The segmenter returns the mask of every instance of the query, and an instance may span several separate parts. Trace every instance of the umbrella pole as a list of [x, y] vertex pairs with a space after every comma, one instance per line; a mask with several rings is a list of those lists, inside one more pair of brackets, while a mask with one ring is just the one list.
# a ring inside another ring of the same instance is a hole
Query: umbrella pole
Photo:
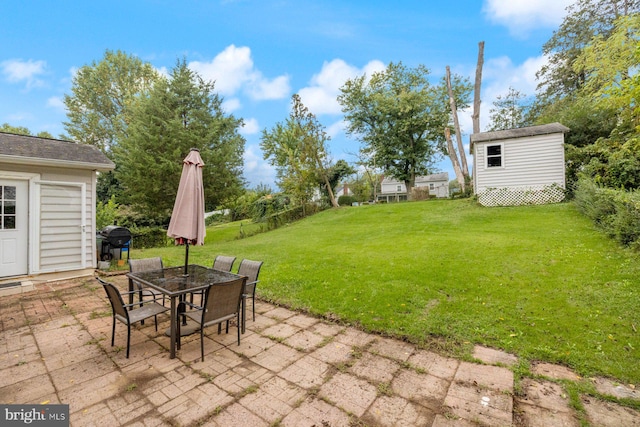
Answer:
[[189, 241], [190, 240], [186, 239], [186, 245], [185, 258], [184, 271], [184, 275], [187, 275], [188, 273], [188, 267], [189, 249]]

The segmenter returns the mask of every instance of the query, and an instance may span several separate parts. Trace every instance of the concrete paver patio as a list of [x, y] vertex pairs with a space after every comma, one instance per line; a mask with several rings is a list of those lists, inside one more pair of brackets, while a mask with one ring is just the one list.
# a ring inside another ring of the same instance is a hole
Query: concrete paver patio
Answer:
[[[615, 399], [640, 400], [636, 390], [605, 379], [594, 379], [596, 392], [581, 397], [581, 412], [571, 407], [565, 385], [584, 380], [566, 368], [542, 363], [531, 368], [534, 377], [523, 379], [516, 394], [512, 367], [519, 363], [515, 355], [477, 346], [473, 356], [478, 364], [443, 356], [395, 339], [378, 336], [259, 301], [256, 302], [256, 322], [250, 321], [238, 347], [235, 330], [218, 335], [215, 326], [205, 332], [205, 362], [200, 361], [199, 333], [185, 338], [176, 359], [169, 359], [169, 338], [163, 333], [169, 324], [167, 315], [160, 316], [158, 333], [152, 319], [132, 329], [130, 359], [125, 359], [126, 327], [119, 323], [116, 327], [116, 347], [110, 347], [111, 310], [102, 287], [92, 277], [38, 285], [34, 292], [0, 297], [0, 404], [69, 403], [71, 426], [293, 426], [297, 427], [378, 426], [579, 426], [582, 421], [594, 426], [640, 426], [640, 413]], [[122, 290], [127, 287], [124, 275], [108, 278]]]

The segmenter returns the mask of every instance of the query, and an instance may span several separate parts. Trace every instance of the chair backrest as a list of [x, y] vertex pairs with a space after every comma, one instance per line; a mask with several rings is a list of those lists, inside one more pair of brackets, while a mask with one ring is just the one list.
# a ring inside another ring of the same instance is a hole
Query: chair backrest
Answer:
[[[158, 257], [152, 257], [154, 258], [136, 259], [129, 259], [129, 266], [130, 272], [136, 272], [158, 270], [162, 270], [163, 267], [162, 258]], [[135, 282], [139, 290], [142, 288], [142, 284], [136, 281]], [[130, 283], [134, 282], [132, 279], [128, 279]]]
[[219, 255], [214, 259], [213, 268], [220, 271], [230, 272], [235, 261], [236, 257]]
[[247, 283], [249, 284], [257, 282], [260, 270], [263, 263], [262, 261], [255, 261], [243, 259], [240, 264], [238, 271], [238, 275], [247, 277]]
[[232, 317], [240, 311], [241, 299], [246, 280], [245, 276], [223, 284], [215, 284], [208, 287], [205, 294], [204, 309], [202, 324], [205, 325], [209, 322], [220, 319], [228, 318]]
[[123, 300], [122, 296], [118, 289], [112, 284], [105, 281], [98, 277], [97, 279], [103, 286], [112, 307], [113, 312], [116, 317], [118, 317], [123, 321], [128, 322], [129, 319], [127, 310], [124, 306], [125, 304]]
[[153, 257], [155, 258], [135, 259], [130, 259], [129, 264], [130, 272], [135, 272], [155, 270], [161, 270], [163, 267], [162, 259], [159, 257]]

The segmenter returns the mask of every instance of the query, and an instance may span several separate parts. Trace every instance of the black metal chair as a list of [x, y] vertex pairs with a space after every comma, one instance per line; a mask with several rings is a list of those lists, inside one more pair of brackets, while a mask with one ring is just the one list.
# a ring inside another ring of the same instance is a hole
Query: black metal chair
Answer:
[[[162, 270], [163, 266], [162, 258], [158, 257], [153, 258], [137, 259], [129, 259], [129, 268], [132, 273], [144, 271], [158, 270]], [[129, 278], [129, 289], [133, 289], [133, 284], [135, 284], [138, 290], [139, 300], [143, 301], [144, 297], [151, 297], [151, 300], [157, 300], [162, 297], [162, 305], [165, 305], [165, 295], [158, 291], [144, 286], [141, 283]]]
[[[197, 306], [190, 303], [185, 303], [196, 310], [181, 313], [182, 316], [188, 317], [200, 325], [201, 355], [202, 361], [204, 361], [204, 329], [209, 326], [217, 324], [219, 334], [221, 333], [222, 323], [226, 321], [226, 334], [229, 330], [229, 320], [235, 318], [238, 331], [238, 345], [240, 345], [240, 314], [242, 294], [246, 281], [246, 277], [242, 277], [226, 283], [211, 285], [205, 290], [204, 297], [204, 302], [202, 306]], [[180, 333], [181, 321], [178, 317], [177, 322], [178, 349], [180, 349]]]
[[[155, 318], [155, 329], [158, 330], [157, 315], [170, 310], [168, 308], [152, 300], [140, 301], [130, 304], [125, 304], [120, 291], [112, 284], [105, 281], [100, 278], [96, 278], [103, 286], [112, 307], [112, 313], [113, 321], [111, 346], [114, 347], [115, 335], [115, 325], [117, 320], [127, 325], [127, 339], [126, 358], [129, 358], [131, 329], [132, 324], [151, 317]], [[132, 308], [138, 306], [140, 308]]]
[[247, 298], [252, 298], [252, 306], [253, 320], [255, 323], [255, 294], [260, 270], [263, 263], [262, 261], [254, 261], [245, 259], [241, 261], [238, 271], [238, 275], [247, 277], [247, 282], [246, 282], [242, 297], [242, 333], [245, 333], [246, 313], [246, 302]]

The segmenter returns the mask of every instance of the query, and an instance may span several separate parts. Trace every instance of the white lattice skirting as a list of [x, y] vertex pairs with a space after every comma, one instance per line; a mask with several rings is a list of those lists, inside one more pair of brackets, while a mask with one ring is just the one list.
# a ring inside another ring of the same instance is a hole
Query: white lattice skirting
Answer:
[[502, 188], [493, 188], [487, 189], [477, 195], [479, 203], [484, 206], [513, 206], [539, 204], [557, 203], [562, 201], [565, 196], [565, 190], [559, 186], [554, 184], [552, 185]]

